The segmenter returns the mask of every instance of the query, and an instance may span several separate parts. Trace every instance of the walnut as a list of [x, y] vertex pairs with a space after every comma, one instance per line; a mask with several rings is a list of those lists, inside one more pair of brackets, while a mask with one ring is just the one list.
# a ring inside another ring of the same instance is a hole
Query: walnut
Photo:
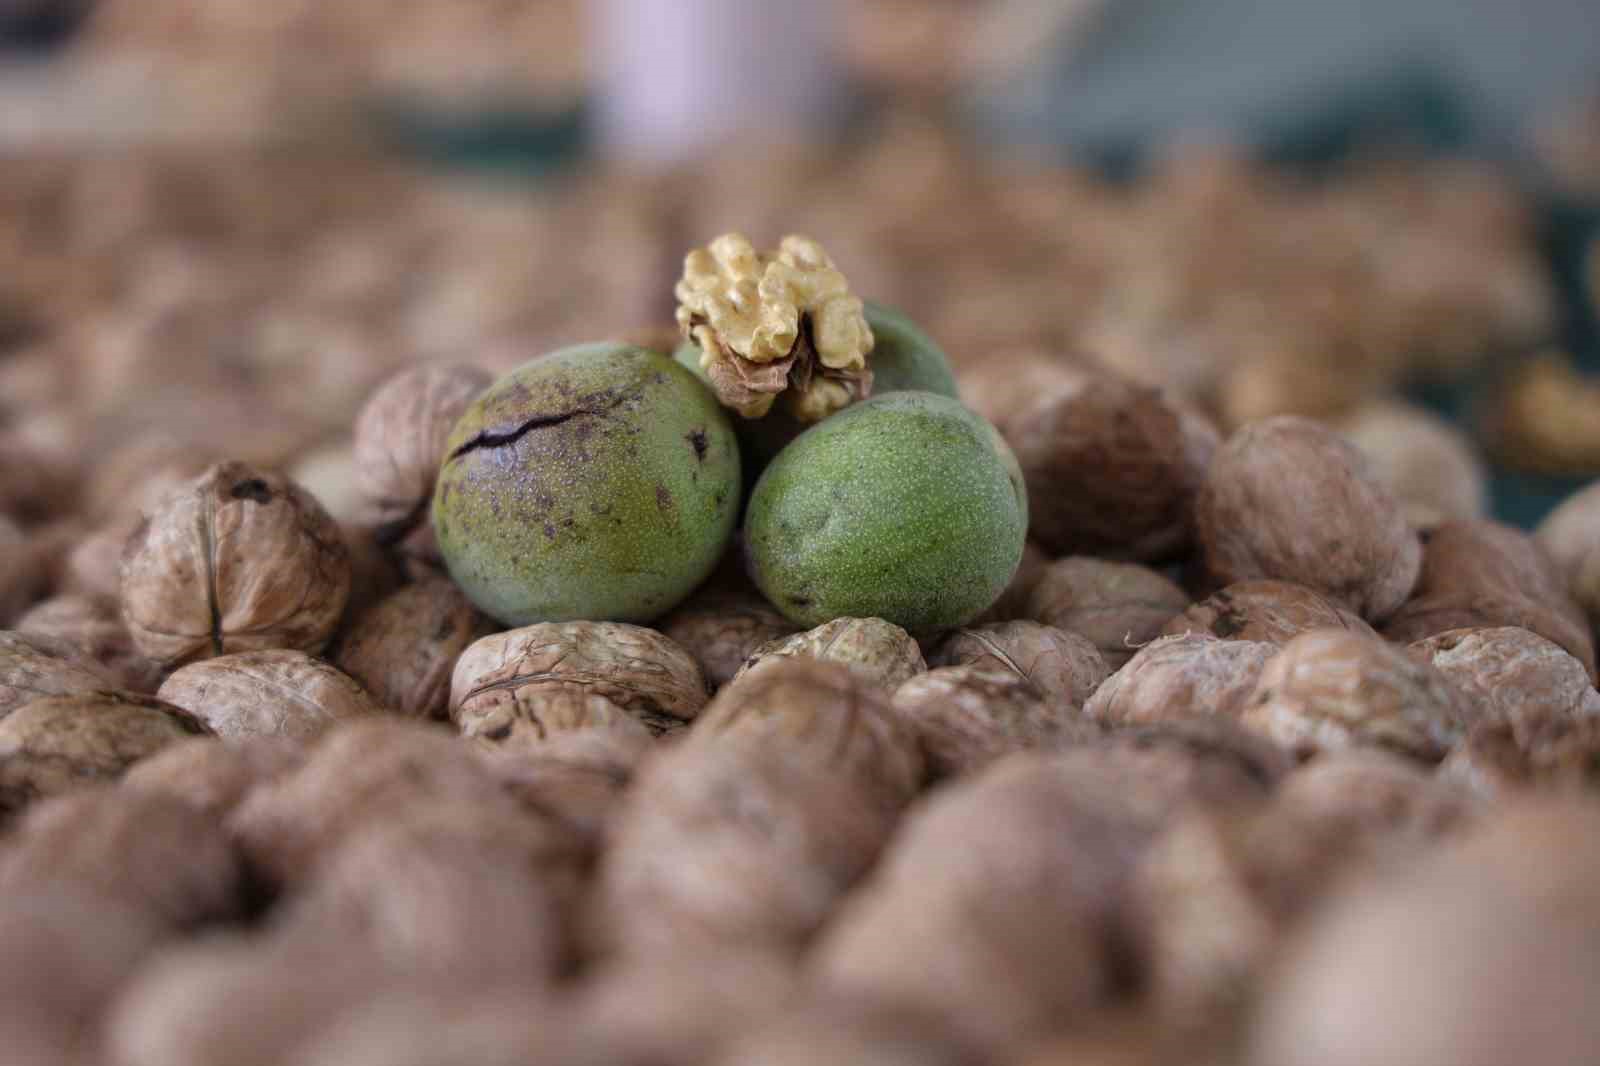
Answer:
[[0, 513], [0, 625], [9, 625], [29, 604], [33, 598], [36, 577], [27, 557], [27, 536], [19, 526], [3, 513]]
[[959, 630], [944, 640], [930, 659], [932, 666], [942, 667], [972, 664], [1011, 673], [1032, 687], [1046, 702], [1080, 709], [1111, 672], [1101, 654], [1087, 638], [1076, 633], [1029, 621], [1012, 621]]
[[1230, 585], [1172, 618], [1162, 629], [1163, 636], [1190, 633], [1208, 633], [1219, 638], [1258, 641], [1281, 645], [1306, 631], [1322, 628], [1344, 628], [1373, 637], [1378, 636], [1361, 618], [1339, 603], [1308, 587], [1283, 581], [1255, 580]]
[[1452, 630], [1414, 643], [1407, 649], [1413, 656], [1439, 670], [1476, 703], [1475, 722], [1507, 722], [1515, 734], [1531, 736], [1538, 726], [1550, 720], [1573, 719], [1595, 713], [1596, 690], [1582, 664], [1555, 644], [1527, 630], [1514, 627]]
[[210, 732], [204, 724], [180, 708], [151, 697], [107, 691], [92, 691], [38, 698], [18, 708], [0, 722], [0, 811], [15, 811], [40, 798], [62, 793], [92, 782], [116, 779], [133, 763], [171, 743]]
[[[555, 1064], [597, 1061], [596, 1049], [609, 1047], [610, 1033], [572, 1026], [567, 1018], [522, 980], [488, 988], [435, 986], [426, 988], [404, 983], [377, 990], [295, 1047], [292, 1061], [298, 1066], [436, 1066], [454, 1061], [482, 1066], [515, 1066], [536, 1053], [539, 1061]], [[616, 1058], [608, 1061], [632, 1062], [638, 1059]], [[663, 1062], [653, 1056], [646, 1061]]]
[[646, 729], [630, 717], [633, 729], [612, 727], [574, 729], [555, 734], [532, 750], [496, 748], [486, 760], [486, 769], [510, 796], [532, 815], [566, 832], [588, 854], [597, 853], [638, 767], [656, 745]]
[[1265, 664], [1279, 651], [1276, 645], [1258, 641], [1219, 640], [1206, 634], [1186, 634], [1159, 638], [1143, 648], [1100, 687], [1084, 707], [1087, 715], [1109, 725], [1140, 725], [1198, 716], [1237, 717], [1244, 707]]
[[696, 746], [733, 743], [777, 747], [788, 759], [809, 762], [843, 776], [851, 776], [870, 786], [891, 807], [905, 803], [920, 787], [926, 769], [916, 737], [885, 696], [848, 668], [830, 663], [780, 657], [756, 664], [722, 689], [691, 729], [687, 743]]
[[535, 744], [551, 731], [603, 723], [613, 717], [609, 707], [588, 697], [597, 697], [627, 712], [658, 734], [678, 731], [698, 714], [708, 698], [703, 674], [688, 653], [653, 629], [615, 622], [542, 623], [484, 637], [469, 646], [457, 660], [451, 683], [450, 716], [465, 735], [493, 744]]
[[268, 650], [225, 655], [188, 664], [171, 674], [157, 691], [160, 698], [191, 712], [225, 740], [265, 737], [301, 738], [311, 736], [347, 717], [378, 713], [380, 708], [355, 680], [324, 661], [294, 650]]
[[122, 778], [122, 788], [172, 796], [213, 817], [226, 816], [254, 787], [276, 779], [298, 767], [304, 755], [302, 742], [285, 738], [253, 738], [240, 742], [225, 742], [217, 738], [203, 737], [176, 742], [135, 764]]
[[138, 528], [139, 517], [133, 516], [84, 535], [73, 544], [63, 561], [58, 592], [116, 603], [120, 595], [122, 556], [129, 536]]
[[398, 589], [353, 619], [340, 640], [332, 661], [366, 688], [379, 704], [405, 716], [442, 719], [448, 715], [451, 674], [460, 655], [472, 643], [495, 628], [447, 578], [435, 577]]
[[104, 601], [81, 596], [58, 596], [35, 605], [16, 621], [17, 632], [27, 637], [56, 641], [73, 649], [79, 657], [94, 664], [119, 688], [130, 691], [153, 693], [162, 680], [159, 666], [138, 652], [114, 605]]
[[1441, 524], [1428, 536], [1422, 569], [1414, 594], [1382, 630], [1388, 639], [1406, 644], [1453, 629], [1513, 626], [1524, 628], [1556, 643], [1583, 663], [1592, 678], [1596, 676], [1595, 648], [1586, 617], [1568, 593], [1565, 580], [1552, 560], [1523, 532], [1488, 521], [1454, 521]]
[[1021, 562], [1011, 580], [994, 604], [976, 620], [979, 624], [1017, 620], [1026, 617], [1028, 600], [1052, 559], [1033, 540], [1025, 540]]
[[1061, 555], [1080, 553], [1141, 561], [1159, 560], [1181, 555], [1192, 539], [1192, 504], [1216, 441], [1216, 433], [1197, 415], [1181, 411], [1157, 391], [1099, 370], [1059, 363], [1050, 371], [1027, 376], [1036, 387], [1011, 397], [1017, 402], [986, 411], [1014, 451], [1028, 489], [1030, 533], [1046, 550]]
[[1315, 630], [1291, 640], [1266, 665], [1240, 719], [1243, 724], [1304, 755], [1357, 746], [1378, 746], [1423, 760], [1437, 760], [1464, 735], [1474, 715], [1471, 703], [1444, 675], [1430, 665], [1411, 659], [1403, 649], [1349, 630]]
[[603, 948], [624, 956], [678, 956], [690, 950], [720, 943], [790, 952], [817, 928], [870, 865], [892, 830], [894, 813], [862, 781], [815, 758], [795, 758], [782, 744], [681, 743], [644, 764], [614, 824], [610, 845], [601, 857], [590, 925]]
[[941, 778], [962, 775], [1013, 751], [1064, 746], [1097, 738], [1103, 731], [1097, 723], [1081, 715], [1074, 704], [1046, 698], [1039, 688], [1016, 670], [999, 668], [993, 658], [976, 663], [935, 668], [906, 681], [895, 693], [893, 704], [917, 733], [932, 775]]
[[1526, 789], [1585, 791], [1600, 782], [1600, 694], [1590, 700], [1589, 710], [1581, 717], [1541, 718], [1522, 728], [1508, 721], [1487, 721], [1475, 725], [1439, 766], [1439, 776], [1489, 800], [1502, 800]]
[[875, 343], [861, 303], [821, 246], [806, 237], [785, 236], [776, 252], [759, 255], [744, 236], [732, 232], [688, 253], [675, 293], [678, 301], [677, 322], [684, 336], [699, 346], [701, 366], [722, 403], [749, 419], [765, 417], [781, 393], [789, 410], [800, 422], [815, 422], [871, 393], [872, 373], [866, 360]]
[[114, 687], [114, 679], [97, 665], [85, 659], [78, 647], [48, 636], [0, 630], [0, 719], [35, 698], [87, 692]]
[[[1352, 1066], [1369, 1063], [1449, 1063], [1478, 1066], [1520, 1061], [1550, 1063], [1583, 1061], [1600, 1040], [1600, 1018], [1587, 1008], [1599, 976], [1589, 904], [1600, 867], [1600, 819], [1589, 803], [1570, 800], [1516, 805], [1397, 876], [1370, 879], [1323, 910], [1261, 983], [1265, 994], [1246, 1041], [1246, 1061], [1254, 1066]], [[1538, 985], [1537, 1008], [1507, 991], [1509, 974]]]
[[869, 682], [891, 692], [904, 682], [927, 668], [918, 643], [902, 627], [878, 618], [839, 618], [812, 629], [768, 642], [756, 651], [735, 676], [736, 680], [763, 662], [777, 658], [794, 658], [843, 664]]
[[371, 528], [378, 543], [392, 548], [412, 565], [440, 567], [429, 508], [449, 433], [475, 397], [493, 381], [490, 374], [473, 366], [428, 364], [408, 369], [390, 378], [374, 392], [357, 417], [353, 436], [358, 483], [364, 503], [362, 524]]
[[757, 594], [699, 593], [658, 623], [662, 632], [694, 656], [713, 687], [719, 687], [732, 679], [747, 660], [766, 644], [794, 634], [798, 629]]
[[230, 840], [216, 821], [178, 799], [152, 792], [130, 793], [123, 789], [102, 788], [85, 790], [38, 803], [22, 818], [0, 858], [0, 888], [8, 897], [41, 887], [86, 891], [137, 908], [178, 929], [240, 917], [243, 904], [244, 872]]
[[1488, 511], [1488, 476], [1486, 466], [1465, 433], [1424, 409], [1391, 401], [1365, 405], [1336, 422], [1333, 426], [1366, 457], [1371, 472], [1400, 502], [1411, 525], [1424, 530], [1447, 520], [1480, 518]]
[[[1340, 601], [1368, 620], [1381, 620], [1395, 613], [1410, 595], [1421, 568], [1422, 549], [1398, 502], [1370, 473], [1356, 448], [1319, 424], [1303, 418], [1283, 415], [1253, 423], [1236, 432], [1217, 452], [1195, 506], [1205, 569], [1222, 586], [1257, 577], [1297, 582]], [[1301, 486], [1297, 492], [1283, 492], [1286, 483]]]
[[1536, 531], [1534, 538], [1565, 575], [1569, 592], [1587, 614], [1592, 629], [1600, 633], [1600, 480], [1571, 496], [1545, 518]]
[[312, 497], [287, 479], [234, 462], [218, 464], [186, 488], [171, 493], [130, 538], [123, 561], [121, 596], [123, 616], [140, 652], [168, 667], [215, 655], [287, 647], [314, 653], [327, 642], [340, 618], [349, 592], [351, 576], [349, 556], [338, 528]]
[[1098, 649], [1113, 671], [1131, 659], [1138, 649], [1160, 635], [1166, 622], [1189, 605], [1189, 597], [1181, 588], [1154, 570], [1140, 565], [1076, 556], [1057, 560], [1047, 565], [1027, 601], [1025, 615], [1041, 623], [1086, 636]]

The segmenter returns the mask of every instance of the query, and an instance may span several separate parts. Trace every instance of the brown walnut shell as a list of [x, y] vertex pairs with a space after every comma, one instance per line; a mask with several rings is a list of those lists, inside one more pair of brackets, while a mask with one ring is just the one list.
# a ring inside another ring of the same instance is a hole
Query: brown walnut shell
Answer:
[[735, 676], [736, 680], [758, 665], [773, 658], [792, 658], [842, 664], [890, 693], [906, 680], [927, 668], [920, 647], [907, 631], [896, 625], [879, 618], [839, 618], [809, 630], [771, 641], [757, 650]]
[[57, 641], [74, 649], [80, 656], [103, 671], [119, 689], [137, 692], [154, 692], [161, 682], [161, 671], [158, 665], [138, 652], [114, 605], [105, 601], [79, 596], [58, 596], [35, 605], [17, 620], [17, 631], [25, 636]]
[[1145, 647], [1103, 684], [1084, 707], [1087, 715], [1105, 724], [1121, 726], [1149, 724], [1192, 717], [1217, 716], [1235, 719], [1243, 709], [1265, 664], [1279, 651], [1275, 645], [1257, 641], [1219, 640], [1206, 634], [1186, 634], [1160, 638]]
[[1027, 601], [1024, 614], [1035, 621], [1087, 637], [1100, 651], [1112, 671], [1123, 665], [1143, 646], [1160, 635], [1166, 622], [1189, 605], [1191, 599], [1179, 586], [1156, 571], [1141, 565], [1074, 556], [1047, 564]]
[[114, 687], [111, 676], [83, 658], [76, 646], [51, 637], [0, 630], [0, 719], [32, 700], [43, 697], [93, 691]]
[[1103, 657], [1088, 638], [1072, 632], [1029, 621], [1010, 621], [958, 630], [943, 641], [929, 661], [931, 666], [981, 665], [1013, 674], [1027, 683], [1047, 702], [1079, 709], [1111, 673]]
[[378, 713], [381, 709], [355, 680], [327, 663], [299, 651], [271, 650], [227, 655], [192, 663], [173, 672], [157, 691], [160, 698], [190, 711], [226, 741], [263, 737], [305, 738], [320, 732], [343, 718]]
[[332, 661], [361, 684], [381, 706], [405, 716], [444, 719], [448, 714], [451, 676], [460, 654], [474, 641], [490, 633], [494, 627], [447, 578], [431, 578], [398, 589], [354, 618], [340, 640]]
[[1304, 632], [1322, 628], [1345, 628], [1374, 637], [1378, 636], [1362, 619], [1340, 603], [1308, 587], [1288, 582], [1265, 580], [1252, 580], [1230, 585], [1172, 618], [1163, 628], [1162, 634], [1208, 633], [1219, 638], [1258, 641], [1281, 645]]

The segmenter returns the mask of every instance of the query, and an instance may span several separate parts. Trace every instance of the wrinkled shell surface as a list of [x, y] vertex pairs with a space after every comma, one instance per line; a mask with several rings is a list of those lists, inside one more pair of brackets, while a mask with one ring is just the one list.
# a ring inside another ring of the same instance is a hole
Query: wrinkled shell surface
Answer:
[[227, 814], [252, 788], [290, 772], [298, 766], [304, 754], [302, 742], [280, 738], [257, 738], [231, 743], [212, 737], [198, 737], [171, 744], [134, 765], [122, 779], [123, 786], [131, 790], [140, 790], [173, 796], [215, 818]]
[[428, 511], [449, 433], [474, 397], [491, 383], [491, 374], [476, 367], [456, 365], [423, 365], [398, 373], [375, 391], [356, 419], [353, 444], [356, 474], [364, 506], [363, 520], [379, 543], [436, 565], [440, 562]]
[[1590, 710], [1582, 717], [1539, 720], [1532, 728], [1518, 728], [1505, 721], [1483, 722], [1471, 729], [1464, 740], [1457, 744], [1439, 768], [1440, 776], [1488, 800], [1503, 800], [1529, 788], [1582, 792], [1595, 786], [1600, 773], [1600, 695], [1590, 701]]
[[397, 590], [353, 619], [339, 642], [333, 663], [363, 686], [379, 705], [402, 715], [421, 718], [447, 717], [452, 673], [459, 655], [474, 641], [488, 634], [494, 627], [449, 580], [434, 577]]
[[1025, 614], [1035, 621], [1086, 636], [1100, 651], [1113, 671], [1131, 659], [1138, 649], [1158, 637], [1167, 621], [1190, 604], [1189, 596], [1177, 585], [1150, 568], [1130, 563], [1119, 563], [1077, 555], [1052, 562], [1044, 569], [1026, 603]]
[[708, 700], [706, 685], [698, 665], [686, 651], [655, 630], [614, 622], [540, 623], [481, 638], [461, 653], [452, 675], [450, 717], [468, 735], [496, 732], [526, 722], [536, 736], [543, 727], [537, 726], [547, 701], [558, 700], [564, 717], [574, 705], [569, 694], [600, 696], [637, 717], [655, 733], [675, 731], [694, 718]]
[[1100, 687], [1084, 707], [1088, 716], [1109, 725], [1139, 725], [1197, 716], [1235, 717], [1242, 711], [1265, 664], [1279, 651], [1275, 645], [1257, 641], [1219, 640], [1208, 635], [1192, 634], [1159, 638], [1143, 648]]
[[920, 647], [904, 628], [878, 618], [839, 618], [806, 631], [779, 638], [761, 647], [748, 659], [734, 679], [770, 659], [791, 658], [837, 663], [848, 667], [867, 681], [891, 692], [908, 679], [927, 669]]
[[1163, 636], [1190, 633], [1208, 633], [1219, 638], [1258, 641], [1282, 645], [1304, 632], [1322, 628], [1343, 628], [1376, 638], [1377, 634], [1361, 618], [1339, 603], [1308, 587], [1282, 581], [1256, 580], [1230, 585], [1172, 618], [1163, 629]]
[[316, 653], [326, 643], [340, 620], [351, 587], [350, 557], [337, 525], [308, 493], [281, 477], [233, 461], [217, 465], [192, 484], [171, 493], [130, 538], [123, 560], [121, 595], [123, 617], [138, 649], [168, 667], [215, 655], [286, 647]]
[[1412, 644], [1409, 649], [1413, 656], [1434, 666], [1477, 703], [1475, 721], [1508, 723], [1518, 735], [1531, 735], [1542, 722], [1568, 720], [1595, 713], [1596, 691], [1583, 664], [1550, 641], [1519, 627], [1498, 628], [1448, 631]]
[[112, 679], [86, 663], [77, 655], [78, 649], [59, 640], [11, 631], [0, 630], [0, 718], [35, 698], [93, 691], [112, 687]]
[[895, 694], [893, 704], [918, 734], [931, 771], [937, 778], [964, 774], [1013, 751], [1061, 746], [1093, 740], [1103, 733], [1100, 725], [1082, 715], [1073, 703], [1045, 697], [1035, 685], [1013, 670], [996, 668], [989, 658], [975, 664], [938, 667], [905, 682]]
[[85, 659], [99, 666], [119, 688], [139, 692], [153, 692], [160, 683], [161, 673], [159, 666], [138, 652], [114, 605], [82, 596], [61, 596], [39, 603], [17, 620], [17, 631], [26, 636], [58, 641], [75, 649]]
[[43, 697], [22, 706], [0, 721], [0, 809], [15, 810], [38, 798], [62, 793], [92, 782], [116, 779], [132, 764], [172, 743], [210, 732], [203, 723], [180, 708], [152, 697], [102, 691]]
[[329, 664], [299, 651], [273, 650], [240, 653], [202, 660], [176, 670], [160, 687], [158, 697], [191, 712], [225, 740], [265, 737], [304, 738], [315, 734], [344, 718], [378, 712], [380, 708], [355, 680]]
[[1474, 713], [1469, 700], [1438, 670], [1407, 655], [1404, 649], [1345, 630], [1318, 630], [1303, 635], [1290, 642], [1267, 663], [1240, 721], [1247, 726], [1298, 752], [1306, 753], [1360, 746], [1377, 746], [1426, 760], [1437, 760], [1466, 734]]
[[1196, 504], [1199, 537], [1208, 574], [1221, 586], [1259, 577], [1296, 582], [1336, 598], [1368, 620], [1383, 620], [1401, 607], [1416, 584], [1422, 561], [1422, 548], [1399, 503], [1371, 473], [1355, 448], [1315, 421], [1283, 415], [1253, 423], [1238, 431], [1217, 451]]
[[798, 628], [757, 595], [713, 595], [702, 598], [698, 596], [662, 620], [658, 626], [663, 633], [694, 656], [712, 687], [719, 687], [732, 679], [751, 656], [768, 643], [794, 634]]
[[980, 665], [1016, 675], [1049, 702], [1079, 709], [1111, 673], [1104, 659], [1089, 639], [1076, 633], [1028, 621], [1010, 621], [957, 631], [943, 642], [931, 659], [934, 666]]

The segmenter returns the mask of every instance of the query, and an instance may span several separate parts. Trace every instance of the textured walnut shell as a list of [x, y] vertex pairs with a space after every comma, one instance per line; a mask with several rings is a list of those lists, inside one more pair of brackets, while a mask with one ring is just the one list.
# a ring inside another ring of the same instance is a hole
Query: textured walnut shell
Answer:
[[51, 886], [87, 890], [150, 914], [179, 929], [239, 917], [243, 904], [244, 874], [236, 852], [218, 822], [183, 801], [154, 792], [132, 793], [120, 788], [87, 790], [37, 803], [19, 824], [0, 858], [0, 888], [8, 897], [31, 888]]
[[689, 745], [702, 746], [731, 743], [776, 748], [787, 758], [807, 762], [870, 785], [892, 807], [910, 798], [922, 783], [925, 766], [916, 737], [883, 694], [849, 667], [799, 658], [779, 657], [761, 661], [724, 687], [698, 719], [688, 738]]
[[1519, 728], [1506, 721], [1487, 721], [1472, 728], [1439, 767], [1439, 775], [1490, 801], [1507, 799], [1527, 789], [1585, 791], [1600, 783], [1600, 696], [1596, 697], [1588, 714], [1578, 718], [1542, 719], [1529, 728]]
[[1143, 646], [1159, 635], [1167, 621], [1190, 604], [1189, 596], [1177, 585], [1155, 571], [1140, 565], [1079, 556], [1061, 559], [1047, 565], [1035, 585], [1025, 607], [1026, 616], [1041, 623], [1084, 635], [1098, 648], [1112, 671], [1123, 665]]
[[1595, 647], [1586, 617], [1567, 592], [1567, 585], [1556, 565], [1528, 535], [1509, 527], [1488, 521], [1456, 521], [1441, 524], [1428, 536], [1420, 579], [1413, 595], [1383, 629], [1386, 638], [1406, 644], [1453, 629], [1511, 626], [1525, 628], [1556, 643], [1582, 662], [1592, 678], [1596, 675]]
[[1160, 560], [1181, 554], [1192, 538], [1192, 504], [1209, 456], [1201, 431], [1188, 438], [1182, 414], [1157, 391], [1110, 374], [1062, 365], [1043, 387], [1009, 410], [999, 411], [996, 424], [1014, 451], [1028, 488], [1030, 536], [1058, 556], [1079, 553], [1138, 560]]
[[772, 641], [758, 649], [735, 676], [735, 680], [768, 659], [793, 658], [845, 665], [871, 683], [890, 693], [906, 680], [927, 668], [919, 645], [903, 628], [879, 618], [839, 618], [806, 631]]
[[276, 779], [298, 767], [305, 751], [302, 742], [283, 738], [257, 738], [231, 743], [210, 736], [176, 742], [135, 764], [122, 778], [122, 788], [173, 796], [212, 817], [222, 818], [257, 785]]
[[488, 751], [503, 753], [518, 752], [536, 752], [555, 738], [575, 732], [612, 732], [626, 738], [626, 743], [651, 743], [656, 735], [644, 720], [596, 692], [557, 686], [544, 686], [516, 701], [504, 700], [482, 703], [478, 713], [462, 720], [461, 735]]
[[1072, 702], [1046, 698], [1039, 688], [1015, 670], [998, 668], [992, 658], [981, 662], [935, 668], [906, 681], [894, 695], [894, 706], [916, 731], [933, 776], [948, 777], [964, 774], [1014, 751], [1062, 746], [1098, 738], [1104, 732], [1097, 723], [1082, 716]]
[[351, 580], [349, 555], [337, 525], [310, 495], [284, 478], [233, 461], [217, 465], [189, 486], [171, 493], [131, 536], [124, 554], [121, 587], [122, 615], [140, 652], [168, 667], [211, 656], [279, 647], [317, 653], [331, 636], [345, 607]]
[[161, 667], [138, 652], [114, 605], [104, 601], [78, 596], [60, 596], [38, 603], [16, 621], [17, 631], [25, 636], [57, 641], [74, 649], [80, 657], [94, 664], [119, 688], [129, 691], [151, 693], [160, 685]]
[[1398, 502], [1368, 471], [1359, 451], [1326, 428], [1305, 418], [1282, 416], [1251, 423], [1237, 432], [1217, 451], [1195, 505], [1199, 535], [1206, 571], [1219, 586], [1260, 577], [1300, 583], [1339, 600], [1368, 620], [1382, 620], [1397, 611], [1415, 586], [1422, 562], [1422, 549]]
[[1027, 683], [1047, 702], [1079, 709], [1111, 673], [1104, 659], [1089, 639], [1076, 633], [1029, 621], [1011, 621], [958, 630], [945, 639], [930, 658], [930, 665], [938, 667], [977, 665], [1010, 673]]
[[1256, 641], [1282, 645], [1302, 633], [1319, 628], [1344, 628], [1373, 637], [1378, 636], [1361, 618], [1336, 601], [1308, 587], [1282, 581], [1256, 580], [1230, 585], [1172, 618], [1162, 629], [1163, 636], [1190, 633], [1208, 633], [1219, 638]]
[[1381, 747], [1422, 760], [1437, 760], [1464, 736], [1474, 714], [1470, 701], [1438, 670], [1407, 655], [1401, 648], [1345, 630], [1319, 630], [1298, 636], [1268, 661], [1241, 717], [1242, 724], [1301, 754], [1360, 746]]
[[1159, 638], [1143, 648], [1100, 686], [1084, 707], [1088, 716], [1108, 725], [1143, 725], [1190, 717], [1215, 716], [1234, 718], [1242, 711], [1265, 664], [1278, 652], [1277, 646], [1263, 642], [1240, 640], [1219, 640], [1206, 634], [1187, 634]]
[[398, 589], [356, 617], [348, 626], [332, 659], [337, 666], [363, 685], [379, 704], [401, 715], [423, 718], [447, 718], [451, 676], [459, 655], [474, 641], [491, 632], [494, 627], [447, 578], [432, 578]]
[[[529, 727], [529, 737], [535, 739], [555, 728], [573, 728], [573, 715], [586, 706], [598, 713], [603, 707], [574, 700], [572, 696], [598, 696], [633, 715], [657, 734], [679, 730], [698, 714], [707, 701], [706, 685], [697, 662], [683, 649], [655, 630], [616, 622], [539, 623], [482, 638], [467, 648], [457, 660], [451, 683], [450, 716], [465, 734], [494, 741], [493, 735], [510, 728], [500, 742], [523, 730], [519, 723]], [[550, 703], [551, 722], [540, 723]]]
[[398, 373], [375, 391], [356, 419], [353, 443], [357, 476], [364, 504], [363, 523], [371, 528], [378, 543], [396, 549], [404, 557], [437, 566], [440, 562], [428, 511], [449, 433], [474, 398], [493, 381], [489, 373], [476, 367], [457, 365], [422, 365]]
[[791, 951], [817, 928], [871, 864], [893, 827], [893, 813], [862, 783], [815, 760], [792, 757], [781, 745], [709, 744], [677, 746], [646, 764], [631, 788], [600, 864], [591, 925], [604, 948], [625, 956], [679, 955], [692, 946], [726, 943]]
[[380, 708], [355, 680], [329, 664], [299, 651], [273, 650], [233, 654], [194, 662], [173, 672], [159, 688], [158, 697], [191, 712], [225, 740], [265, 737], [307, 738], [345, 718], [379, 712]]
[[77, 647], [48, 636], [0, 630], [0, 719], [35, 698], [93, 691], [113, 687], [112, 677], [85, 660]]
[[696, 658], [712, 687], [719, 687], [732, 679], [748, 659], [765, 645], [796, 633], [797, 628], [758, 595], [715, 592], [704, 596], [698, 595], [659, 622], [660, 630]]
[[64, 793], [90, 783], [115, 779], [135, 762], [171, 743], [210, 732], [204, 724], [182, 709], [152, 697], [106, 691], [95, 691], [39, 698], [20, 707], [0, 722], [0, 810], [18, 810], [38, 798]]
[[1452, 630], [1414, 643], [1407, 648], [1413, 657], [1438, 669], [1476, 704], [1474, 722], [1507, 722], [1518, 735], [1531, 735], [1542, 722], [1568, 720], [1595, 713], [1597, 693], [1583, 664], [1550, 641], [1516, 626], [1484, 629]]
[[533, 751], [498, 748], [486, 762], [487, 771], [533, 816], [562, 830], [580, 844], [585, 854], [597, 854], [638, 766], [655, 746], [646, 728], [633, 721], [634, 731], [620, 728], [586, 728], [559, 733], [540, 743]]
[[1488, 500], [1488, 475], [1484, 464], [1464, 432], [1423, 409], [1391, 402], [1366, 405], [1337, 422], [1334, 427], [1364, 455], [1373, 474], [1399, 500], [1409, 522], [1421, 530], [1447, 520], [1480, 518], [1486, 513]]
[[1569, 498], [1547, 516], [1535, 532], [1535, 539], [1566, 576], [1569, 592], [1587, 614], [1593, 632], [1600, 633], [1600, 480]]
[[298, 768], [259, 785], [233, 810], [227, 823], [252, 864], [271, 883], [284, 886], [298, 885], [348, 835], [368, 823], [393, 820], [411, 812], [443, 806], [470, 806], [489, 822], [499, 817], [514, 825], [522, 816], [516, 803], [485, 770], [482, 758], [445, 729], [387, 716], [370, 716], [346, 721], [316, 741]]

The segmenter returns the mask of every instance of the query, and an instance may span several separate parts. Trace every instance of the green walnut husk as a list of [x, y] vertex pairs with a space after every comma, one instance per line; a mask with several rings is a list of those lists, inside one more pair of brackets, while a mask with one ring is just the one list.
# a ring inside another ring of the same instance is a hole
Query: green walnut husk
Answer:
[[740, 503], [740, 460], [735, 436], [724, 411], [700, 381], [666, 355], [623, 344], [601, 343], [563, 349], [520, 367], [493, 384], [460, 418], [447, 444], [433, 504], [434, 529], [450, 574], [478, 608], [508, 626], [567, 620], [649, 621], [673, 607], [709, 575], [729, 544]]
[[[959, 399], [956, 380], [947, 357], [937, 344], [905, 315], [883, 305], [866, 300], [863, 313], [876, 341], [867, 361], [873, 376], [872, 396], [904, 391], [922, 391]], [[743, 451], [746, 479], [751, 483], [780, 451], [808, 428], [780, 405], [760, 419], [731, 418]], [[700, 348], [692, 340], [677, 347], [673, 357], [703, 378]]]
[[762, 474], [749, 501], [743, 538], [752, 575], [764, 595], [793, 622], [810, 627], [838, 617], [879, 617], [921, 634], [964, 624], [981, 614], [1002, 594], [1021, 560], [1027, 524], [1026, 492], [1014, 458], [992, 426], [951, 398], [922, 392], [897, 392], [855, 404], [813, 427], [784, 449]]

